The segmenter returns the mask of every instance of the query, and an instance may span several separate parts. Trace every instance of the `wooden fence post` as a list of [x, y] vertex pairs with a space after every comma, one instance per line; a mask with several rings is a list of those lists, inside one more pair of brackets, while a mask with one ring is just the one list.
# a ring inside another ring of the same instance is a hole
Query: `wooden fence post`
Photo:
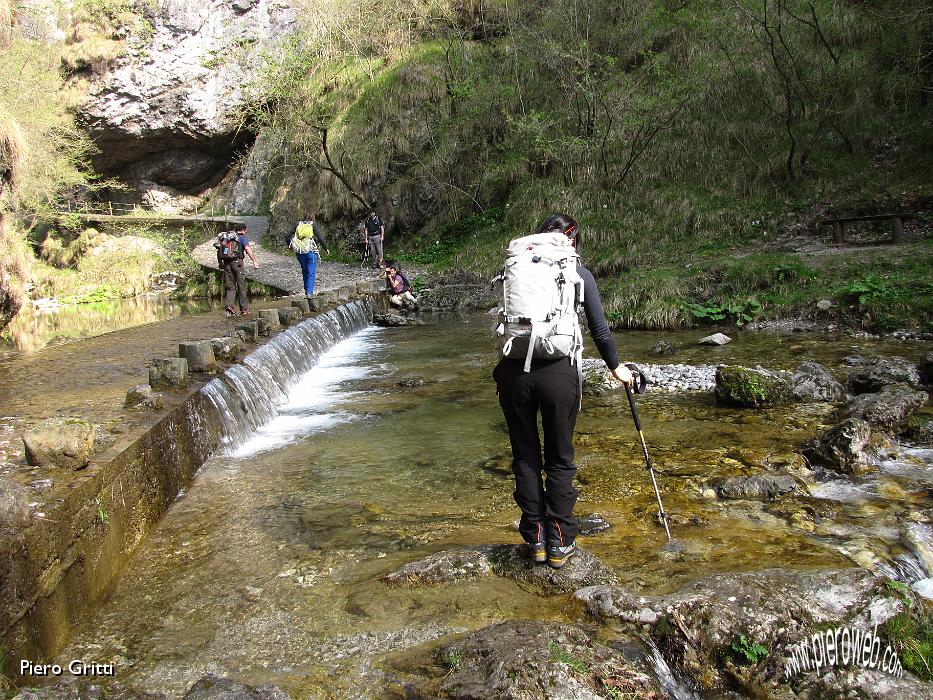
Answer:
[[903, 219], [898, 216], [892, 218], [892, 244], [898, 244], [902, 242], [903, 234]]

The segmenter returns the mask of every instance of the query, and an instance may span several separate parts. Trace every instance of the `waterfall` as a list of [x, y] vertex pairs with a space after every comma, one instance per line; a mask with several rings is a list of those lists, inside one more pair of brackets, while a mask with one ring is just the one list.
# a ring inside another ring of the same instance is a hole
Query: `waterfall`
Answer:
[[289, 389], [306, 373], [314, 367], [322, 353], [337, 343], [370, 324], [375, 305], [370, 297], [347, 303], [287, 329], [247, 356], [242, 363], [233, 365], [207, 384], [202, 391], [216, 415], [216, 421], [221, 431], [220, 445], [231, 449], [243, 444], [256, 429], [277, 416], [277, 409], [287, 398]]

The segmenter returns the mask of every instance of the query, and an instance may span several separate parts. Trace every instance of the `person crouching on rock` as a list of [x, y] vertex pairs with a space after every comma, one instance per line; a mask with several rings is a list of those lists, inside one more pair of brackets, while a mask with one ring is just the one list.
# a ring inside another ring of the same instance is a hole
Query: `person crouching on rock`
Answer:
[[385, 274], [387, 286], [391, 293], [389, 300], [391, 305], [401, 308], [407, 303], [411, 304], [416, 311], [418, 308], [418, 301], [411, 291], [412, 287], [407, 278], [402, 272], [398, 263], [390, 260], [386, 262]]
[[218, 264], [223, 274], [225, 312], [227, 316], [235, 316], [234, 299], [238, 302], [241, 316], [249, 314], [248, 303], [247, 282], [244, 271], [243, 260], [248, 255], [252, 261], [254, 269], [258, 268], [259, 264], [249, 245], [246, 226], [241, 224], [233, 230], [220, 233], [214, 243], [217, 253]]

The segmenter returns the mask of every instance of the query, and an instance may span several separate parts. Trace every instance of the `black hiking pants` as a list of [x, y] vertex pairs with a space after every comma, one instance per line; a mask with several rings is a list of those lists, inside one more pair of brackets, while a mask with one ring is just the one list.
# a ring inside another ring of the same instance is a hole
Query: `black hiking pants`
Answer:
[[223, 281], [225, 289], [224, 300], [225, 307], [233, 310], [235, 298], [238, 303], [240, 311], [248, 310], [247, 282], [244, 270], [244, 261], [240, 259], [222, 263]]
[[[572, 512], [579, 493], [572, 483], [576, 470], [574, 463], [573, 433], [579, 408], [580, 388], [577, 368], [566, 357], [558, 360], [535, 360], [529, 373], [523, 372], [523, 360], [502, 359], [493, 372], [497, 387], [499, 402], [507, 423], [513, 455], [512, 466], [516, 484], [514, 498], [522, 512], [519, 529], [524, 541], [534, 543], [546, 539], [548, 546], [568, 546], [577, 536], [578, 523]], [[538, 429], [539, 411], [543, 432], [543, 451]]]

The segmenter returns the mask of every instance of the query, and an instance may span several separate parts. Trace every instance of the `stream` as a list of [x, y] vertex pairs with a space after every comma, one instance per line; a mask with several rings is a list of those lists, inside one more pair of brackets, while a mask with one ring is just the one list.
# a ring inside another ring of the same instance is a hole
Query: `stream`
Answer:
[[[422, 328], [366, 328], [323, 353], [270, 413], [257, 414], [255, 431], [229, 426], [223, 449], [210, 459], [134, 555], [107, 602], [79, 632], [58, 659], [115, 664], [115, 680], [127, 688], [179, 696], [208, 671], [252, 684], [271, 682], [298, 697], [382, 697], [387, 684], [407, 682], [425, 645], [446, 636], [514, 618], [572, 621], [580, 616], [569, 596], [542, 598], [498, 577], [413, 589], [388, 588], [379, 578], [433, 552], [463, 545], [518, 542], [508, 439], [490, 375], [495, 361], [487, 316], [428, 316]], [[655, 518], [656, 505], [624, 394], [586, 397], [577, 425], [578, 515], [599, 513], [612, 527], [579, 543], [619, 573], [623, 586], [647, 593], [667, 593], [710, 573], [780, 567], [807, 569], [863, 565], [911, 584], [930, 575], [918, 554], [901, 543], [916, 510], [931, 506], [933, 454], [928, 450], [895, 448], [870, 476], [851, 479], [816, 471], [806, 493], [771, 502], [711, 498], [708, 484], [717, 478], [772, 469], [799, 470], [798, 446], [832, 421], [829, 406], [813, 404], [754, 411], [717, 407], [711, 393], [647, 394], [637, 400], [678, 552], [662, 551], [666, 539]], [[696, 347], [696, 333], [664, 334], [684, 346], [671, 362], [760, 364], [790, 370], [803, 359], [817, 360], [839, 375], [843, 357], [859, 351], [918, 358], [926, 348], [923, 343], [748, 333], [723, 348]], [[622, 358], [657, 363], [650, 349], [658, 333], [617, 335]], [[232, 404], [231, 385], [218, 381], [206, 390], [221, 412]], [[289, 362], [294, 346], [267, 361]], [[249, 387], [249, 366], [240, 366], [242, 387]], [[241, 411], [259, 411], [241, 396]]]

